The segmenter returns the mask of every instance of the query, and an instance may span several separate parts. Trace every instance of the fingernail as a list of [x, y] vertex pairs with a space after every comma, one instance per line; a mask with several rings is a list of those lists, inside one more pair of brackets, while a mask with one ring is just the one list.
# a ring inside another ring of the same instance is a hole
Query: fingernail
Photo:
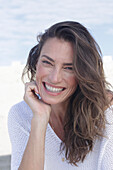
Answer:
[[35, 93], [40, 100], [41, 98], [41, 96], [37, 93], [35, 91]]

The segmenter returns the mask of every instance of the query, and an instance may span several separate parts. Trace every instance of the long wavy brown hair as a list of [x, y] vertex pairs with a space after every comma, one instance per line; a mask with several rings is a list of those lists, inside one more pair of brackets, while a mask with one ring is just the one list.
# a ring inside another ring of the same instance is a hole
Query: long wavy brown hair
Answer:
[[64, 141], [61, 145], [60, 150], [61, 151], [65, 150], [65, 156], [68, 162], [75, 165], [79, 162], [84, 162], [83, 161], [86, 156], [92, 149], [94, 145], [95, 139], [103, 136], [103, 131], [105, 128], [105, 124], [106, 122], [104, 112], [106, 106], [108, 106], [108, 103], [106, 95], [108, 84], [105, 79], [103, 68], [102, 56], [101, 51], [98, 45], [87, 29], [84, 26], [77, 22], [70, 21], [61, 22], [56, 24], [52, 26], [43, 33], [39, 35], [37, 39], [39, 43], [31, 49], [22, 77], [24, 78], [26, 72], [30, 81], [35, 80], [36, 68], [36, 64], [40, 55], [41, 50], [45, 42], [50, 38], [56, 37], [72, 43], [73, 45], [74, 53], [73, 62], [73, 66], [76, 78], [78, 82], [78, 86], [74, 94], [71, 96], [67, 111], [65, 115], [64, 137]]

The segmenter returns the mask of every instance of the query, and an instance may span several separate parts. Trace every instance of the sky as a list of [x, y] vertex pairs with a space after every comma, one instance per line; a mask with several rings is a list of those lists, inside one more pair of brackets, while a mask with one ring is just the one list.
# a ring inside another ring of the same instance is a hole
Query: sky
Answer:
[[33, 46], [37, 44], [36, 38], [38, 33], [42, 32], [50, 26], [55, 23], [61, 21], [69, 20], [73, 20], [79, 22], [85, 26], [86, 26], [97, 42], [102, 50], [103, 56], [113, 56], [113, 0], [55, 0], [0, 0], [0, 66], [9, 65], [16, 61], [20, 61], [22, 64], [26, 62], [28, 54], [30, 50]]

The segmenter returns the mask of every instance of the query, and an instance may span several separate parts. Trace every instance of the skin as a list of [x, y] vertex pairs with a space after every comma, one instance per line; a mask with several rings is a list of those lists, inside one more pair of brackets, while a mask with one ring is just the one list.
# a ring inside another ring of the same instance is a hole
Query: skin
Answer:
[[[42, 98], [42, 100], [46, 103], [53, 105], [55, 104], [62, 103], [66, 101], [74, 92], [75, 91], [77, 86], [77, 82], [75, 77], [72, 64], [73, 60], [73, 47], [71, 43], [66, 41], [55, 38], [52, 38], [48, 40], [47, 41], [44, 45], [41, 52], [36, 68], [36, 83], [38, 87], [39, 93]], [[44, 84], [46, 84], [52, 87], [57, 88], [63, 88], [64, 90], [59, 93], [57, 92], [50, 92], [45, 88]]]
[[[77, 81], [72, 68], [73, 54], [73, 48], [72, 44], [61, 39], [53, 38], [48, 39], [42, 48], [36, 68], [36, 82], [26, 83], [25, 88], [24, 100], [28, 104], [31, 109], [33, 113], [33, 117], [31, 123], [31, 130], [27, 146], [24, 153], [19, 169], [20, 170], [26, 169], [29, 170], [44, 170], [45, 145], [45, 141], [46, 129], [49, 122], [52, 128], [54, 125], [54, 130], [58, 137], [63, 141], [63, 127], [64, 121], [63, 123], [66, 108], [70, 97], [73, 94], [77, 87]], [[107, 94], [110, 104], [113, 104], [113, 94]], [[55, 92], [51, 91], [50, 92], [51, 88], [48, 89], [46, 85], [50, 86], [57, 89]], [[42, 100], [38, 100], [36, 96], [33, 92], [40, 94]], [[58, 88], [61, 88], [60, 92]]]
[[[36, 68], [36, 84], [38, 88], [38, 90], [43, 102], [50, 104], [52, 109], [49, 122], [52, 127], [54, 126], [54, 130], [58, 137], [63, 140], [63, 126], [64, 122], [63, 121], [67, 104], [69, 100], [69, 98], [75, 91], [77, 87], [77, 81], [74, 73], [72, 64], [73, 60], [73, 48], [72, 44], [61, 39], [56, 38], [52, 38], [47, 40], [42, 49]], [[64, 90], [60, 92], [51, 92], [46, 89], [48, 88], [45, 88], [45, 84], [55, 88], [63, 88]]]
[[[53, 38], [51, 38], [47, 40], [42, 48], [40, 56], [36, 66], [36, 82], [34, 82], [26, 83], [25, 90], [24, 99], [31, 109], [33, 113], [33, 117], [31, 123], [31, 130], [30, 135], [27, 146], [24, 153], [21, 164], [20, 165], [19, 170], [27, 169], [28, 170], [43, 170], [44, 168], [45, 143], [45, 139], [46, 129], [49, 122], [52, 128], [54, 125], [54, 130], [55, 132], [62, 141], [63, 139], [63, 134], [64, 136], [63, 127], [63, 122], [66, 108], [70, 97], [75, 91], [77, 87], [77, 81], [75, 77], [72, 64], [73, 60], [74, 53], [73, 52], [73, 45], [69, 42], [67, 42], [61, 39]], [[42, 100], [38, 100], [36, 96], [33, 92], [40, 94]], [[55, 88], [56, 88], [56, 91], [52, 91], [51, 92], [50, 87]], [[49, 89], [48, 89], [46, 85], [48, 85]]]

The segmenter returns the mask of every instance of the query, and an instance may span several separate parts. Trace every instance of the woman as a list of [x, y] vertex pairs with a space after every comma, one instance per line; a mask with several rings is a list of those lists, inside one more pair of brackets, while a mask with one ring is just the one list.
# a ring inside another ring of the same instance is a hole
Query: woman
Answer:
[[23, 77], [27, 73], [30, 82], [25, 84], [25, 89], [24, 102], [19, 103], [12, 107], [9, 114], [9, 132], [12, 145], [12, 170], [62, 170], [60, 169], [69, 170], [87, 170], [100, 170], [113, 169], [113, 110], [112, 112], [113, 104], [113, 96], [111, 92], [107, 90], [108, 84], [105, 80], [100, 48], [88, 31], [84, 26], [76, 22], [68, 21], [55, 24], [48, 29], [42, 34], [38, 36], [38, 43], [35, 47], [31, 49], [26, 66], [23, 73]]

